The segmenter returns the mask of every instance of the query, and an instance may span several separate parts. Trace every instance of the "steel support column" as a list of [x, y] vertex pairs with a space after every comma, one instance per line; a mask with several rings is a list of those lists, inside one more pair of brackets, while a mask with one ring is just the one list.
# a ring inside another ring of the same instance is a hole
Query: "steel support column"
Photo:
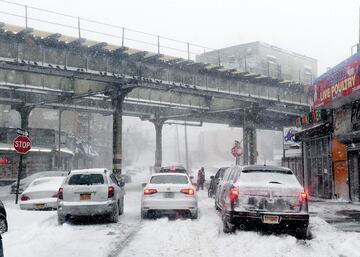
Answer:
[[257, 163], [257, 158], [258, 152], [257, 154], [256, 129], [254, 128], [248, 128], [250, 127], [243, 129], [243, 148], [244, 154], [243, 152], [244, 158], [244, 165], [248, 165], [248, 164], [252, 165]]
[[161, 168], [162, 162], [162, 129], [164, 124], [164, 120], [159, 119], [155, 119], [153, 122], [153, 123], [155, 127], [156, 137], [156, 141], [155, 160], [155, 171], [159, 170]]
[[248, 165], [249, 163], [249, 142], [248, 144], [249, 140], [247, 130], [246, 128], [243, 128], [243, 163], [244, 165]]
[[249, 159], [250, 165], [253, 165], [257, 163], [257, 154], [258, 156], [257, 147], [257, 143], [256, 130], [255, 128], [251, 128], [250, 130], [249, 128]]
[[125, 96], [119, 91], [117, 95], [112, 97], [112, 103], [115, 110], [114, 109], [113, 118], [113, 172], [116, 176], [120, 176], [122, 172], [122, 114], [123, 103]]

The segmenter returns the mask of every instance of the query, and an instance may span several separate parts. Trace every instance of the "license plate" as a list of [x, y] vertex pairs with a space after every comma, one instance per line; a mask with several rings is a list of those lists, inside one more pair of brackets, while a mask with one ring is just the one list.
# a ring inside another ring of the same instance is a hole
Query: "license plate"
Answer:
[[272, 224], [279, 224], [279, 216], [269, 215], [264, 215], [263, 218], [263, 223]]
[[164, 198], [174, 198], [174, 193], [170, 192], [166, 192], [164, 195]]
[[45, 206], [45, 204], [35, 204], [35, 208], [38, 209], [43, 209]]
[[91, 194], [80, 194], [80, 200], [91, 200]]

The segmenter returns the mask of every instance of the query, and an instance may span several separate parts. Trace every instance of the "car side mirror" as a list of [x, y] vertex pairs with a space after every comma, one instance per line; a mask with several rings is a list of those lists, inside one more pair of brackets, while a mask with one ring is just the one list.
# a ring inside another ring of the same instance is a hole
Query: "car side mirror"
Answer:
[[213, 180], [214, 178], [214, 176], [210, 176], [210, 179]]
[[142, 183], [142, 186], [143, 188], [146, 187], [147, 183]]
[[2, 234], [8, 231], [8, 226], [6, 218], [3, 214], [0, 214], [0, 234]]
[[190, 179], [194, 179], [194, 176], [190, 176]]

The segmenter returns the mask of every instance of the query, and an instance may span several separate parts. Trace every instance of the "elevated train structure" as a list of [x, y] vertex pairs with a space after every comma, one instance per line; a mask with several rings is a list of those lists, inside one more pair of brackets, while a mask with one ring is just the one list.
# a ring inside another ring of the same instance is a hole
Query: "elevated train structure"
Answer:
[[204, 123], [209, 122], [244, 127], [244, 141], [245, 163], [256, 163], [256, 129], [282, 130], [283, 127], [293, 125], [295, 117], [309, 110], [312, 99], [307, 91], [308, 86], [293, 82], [223, 67], [219, 65], [208, 64], [161, 54], [80, 38], [71, 37], [57, 33], [52, 33], [4, 23], [0, 23], [0, 104], [10, 105], [20, 113], [22, 129], [27, 129], [29, 114], [33, 108], [46, 108], [99, 113], [106, 115], [113, 115], [113, 154], [113, 170], [121, 174], [121, 141], [122, 115], [134, 116], [154, 123], [156, 131], [156, 167], [161, 165], [161, 130], [164, 123], [172, 121]]

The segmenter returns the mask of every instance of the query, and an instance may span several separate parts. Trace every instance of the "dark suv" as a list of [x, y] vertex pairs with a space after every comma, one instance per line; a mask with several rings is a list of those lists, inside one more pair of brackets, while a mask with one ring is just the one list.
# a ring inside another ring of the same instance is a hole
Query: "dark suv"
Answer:
[[298, 239], [305, 239], [307, 236], [307, 230], [309, 222], [308, 203], [307, 193], [304, 190], [293, 173], [290, 169], [281, 167], [253, 165], [242, 167], [239, 166], [233, 167], [226, 171], [221, 185], [217, 192], [217, 197], [216, 207], [221, 209], [223, 224], [223, 231], [226, 233], [233, 232], [236, 228], [243, 229], [249, 229], [260, 228], [268, 230], [272, 232], [284, 232], [295, 235]]
[[214, 197], [216, 193], [219, 182], [222, 180], [225, 170], [229, 168], [227, 167], [223, 167], [219, 169], [215, 175], [216, 176], [210, 176], [211, 181], [208, 189], [208, 196], [210, 197]]

